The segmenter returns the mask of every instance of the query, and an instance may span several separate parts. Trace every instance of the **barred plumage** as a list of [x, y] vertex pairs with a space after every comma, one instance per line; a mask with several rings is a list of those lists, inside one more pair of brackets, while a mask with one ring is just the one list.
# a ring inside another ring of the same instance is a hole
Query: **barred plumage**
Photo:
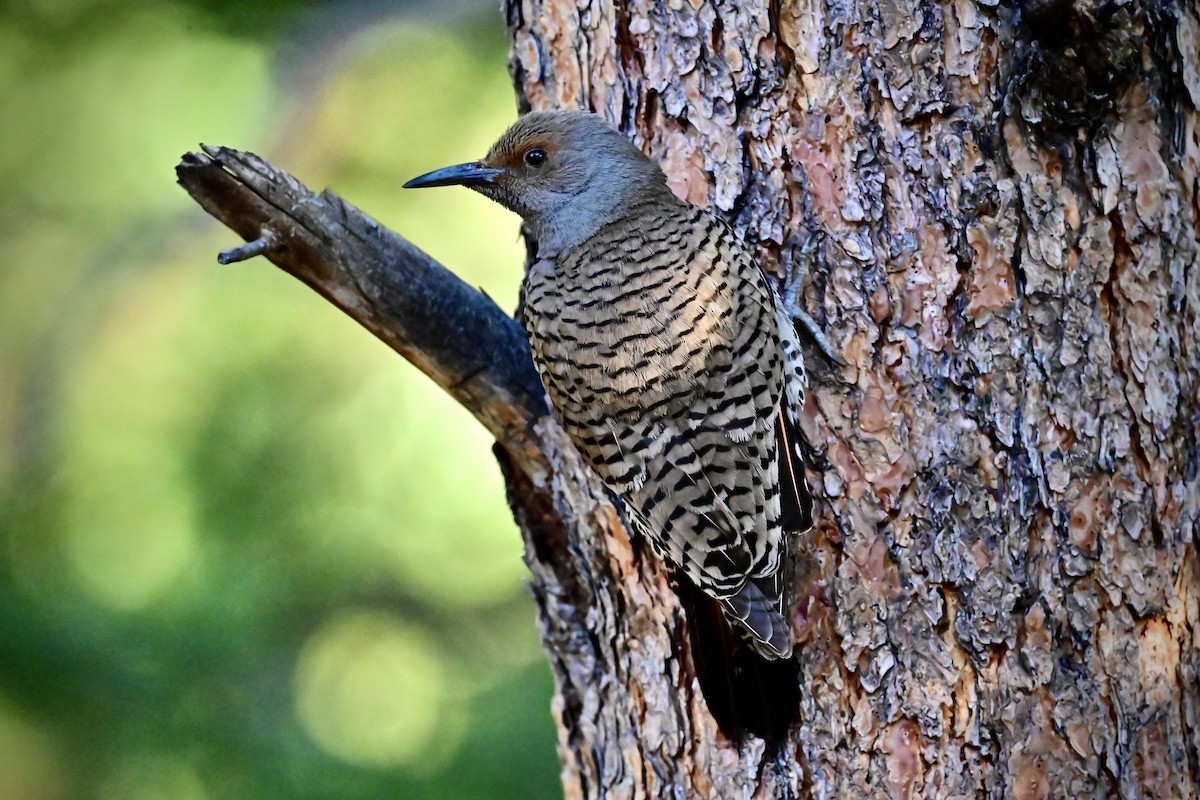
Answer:
[[683, 570], [689, 579], [722, 602], [729, 615], [743, 625], [765, 657], [778, 658], [791, 654], [791, 627], [783, 615], [779, 565], [786, 546], [781, 517], [777, 415], [802, 403], [803, 371], [790, 320], [780, 321], [773, 293], [732, 232], [715, 216], [670, 197], [639, 204], [554, 260], [538, 261], [527, 274], [522, 315], [540, 375], [564, 426], [591, 467], [625, 499], [639, 527], [662, 558]]
[[[585, 460], [626, 503], [632, 519], [658, 555], [716, 602], [763, 660], [778, 661], [792, 655], [792, 634], [784, 580], [789, 535], [809, 525], [810, 505], [795, 433], [805, 385], [803, 364], [792, 321], [745, 247], [723, 221], [673, 196], [659, 167], [596, 116], [575, 112], [536, 112], [517, 120], [482, 161], [439, 170], [410, 182], [410, 187], [464, 183], [521, 214], [538, 254], [524, 282], [521, 318], [529, 336], [533, 357], [555, 411]], [[772, 680], [795, 692], [794, 673], [778, 672]], [[724, 670], [734, 681], [746, 668], [740, 664]]]

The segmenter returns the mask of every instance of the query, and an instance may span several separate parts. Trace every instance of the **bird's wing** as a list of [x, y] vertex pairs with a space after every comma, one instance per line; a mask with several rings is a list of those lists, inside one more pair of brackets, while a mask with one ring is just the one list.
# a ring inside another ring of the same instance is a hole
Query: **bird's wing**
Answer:
[[[803, 401], [804, 379], [802, 362], [792, 321], [779, 313], [775, 298], [760, 271], [737, 249], [716, 253], [728, 265], [722, 277], [728, 281], [732, 330], [707, 353], [703, 382], [684, 405], [687, 414], [644, 420], [633, 454], [640, 454], [641, 474], [622, 492], [664, 558], [684, 571], [694, 583], [722, 602], [727, 614], [748, 630], [764, 655], [778, 657], [791, 653], [791, 631], [784, 615], [788, 533], [806, 529], [811, 523], [811, 501], [806, 487], [794, 413]], [[708, 313], [723, 314], [725, 304], [711, 304]]]
[[649, 541], [664, 560], [682, 571], [690, 581], [721, 602], [728, 616], [741, 623], [763, 654], [774, 659], [791, 653], [791, 630], [783, 614], [783, 571], [780, 566], [786, 545], [778, 522], [780, 507], [777, 490], [771, 487], [777, 473], [774, 437], [760, 437], [738, 443], [719, 430], [698, 430], [661, 425], [646, 438], [655, 442], [656, 456], [647, 462], [648, 478], [624, 496]]

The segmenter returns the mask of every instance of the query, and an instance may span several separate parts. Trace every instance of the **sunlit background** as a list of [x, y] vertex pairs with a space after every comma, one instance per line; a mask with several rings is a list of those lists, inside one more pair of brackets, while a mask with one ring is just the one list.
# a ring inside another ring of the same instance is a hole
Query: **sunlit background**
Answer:
[[214, 255], [239, 240], [205, 216], [173, 181], [179, 155], [203, 142], [254, 150], [316, 188], [329, 187], [411, 239], [511, 310], [522, 260], [514, 218], [464, 189], [403, 193], [402, 181], [428, 169], [478, 156], [515, 113], [498, 2], [297, 2], [37, 0], [0, 4], [0, 671], [0, 800], [214, 800], [218, 798], [530, 798], [560, 796], [549, 707], [550, 679], [538, 642], [516, 534], [484, 431], [413, 368], [304, 287], [261, 260], [219, 268]]

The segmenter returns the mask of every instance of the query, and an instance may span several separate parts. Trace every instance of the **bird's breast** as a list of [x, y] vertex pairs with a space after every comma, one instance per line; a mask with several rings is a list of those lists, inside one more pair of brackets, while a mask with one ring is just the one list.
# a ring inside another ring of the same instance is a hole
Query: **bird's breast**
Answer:
[[532, 351], [555, 404], [582, 405], [616, 415], [659, 402], [665, 410], [673, 398], [681, 400], [697, 386], [714, 350], [727, 343], [731, 332], [730, 298], [713, 270], [698, 263], [666, 259], [667, 253], [638, 262], [636, 254], [618, 253], [599, 263], [536, 264], [527, 275], [524, 314]]

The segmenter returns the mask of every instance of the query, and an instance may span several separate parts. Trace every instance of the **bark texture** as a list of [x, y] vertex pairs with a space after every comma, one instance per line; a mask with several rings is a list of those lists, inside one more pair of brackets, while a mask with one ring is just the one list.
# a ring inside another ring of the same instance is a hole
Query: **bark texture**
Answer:
[[[676, 634], [677, 613], [656, 565], [603, 514], [582, 517], [566, 538], [586, 547], [561, 590], [591, 607], [545, 601], [543, 619], [558, 679], [565, 782], [570, 796], [780, 796], [845, 797], [1200, 797], [1200, 576], [1196, 559], [1200, 276], [1195, 268], [1200, 227], [1200, 24], [1194, 4], [1047, 1], [1006, 8], [973, 0], [853, 2], [507, 0], [514, 80], [524, 108], [591, 107], [619, 126], [662, 163], [677, 194], [725, 213], [760, 251], [765, 269], [787, 270], [809, 230], [828, 237], [805, 298], [849, 366], [831, 369], [819, 357], [804, 422], [820, 464], [810, 479], [820, 498], [820, 521], [799, 543], [796, 621], [804, 680], [803, 718], [780, 765], [717, 740], [697, 702]], [[577, 640], [560, 638], [582, 620]]]
[[316, 195], [255, 157], [217, 148], [184, 159], [179, 179], [204, 207], [250, 241], [272, 232], [261, 250], [428, 372], [492, 430], [526, 548], [546, 651], [558, 684], [554, 701], [566, 797], [1041, 798], [1198, 798], [1200, 779], [1200, 566], [1197, 561], [1200, 388], [1200, 13], [1193, 5], [1046, 0], [1008, 9], [970, 0], [792, 1], [506, 0], [514, 78], [524, 107], [593, 107], [662, 162], [678, 194], [724, 213], [759, 250], [766, 270], [789, 269], [810, 230], [825, 238], [804, 299], [848, 364], [834, 368], [814, 351], [804, 431], [816, 451], [817, 528], [797, 541], [795, 622], [802, 675], [802, 717], [778, 756], [752, 740], [740, 748], [720, 737], [694, 682], [681, 612], [658, 561], [622, 525], [620, 514], [545, 411], [519, 331], [493, 304], [332, 194]]

